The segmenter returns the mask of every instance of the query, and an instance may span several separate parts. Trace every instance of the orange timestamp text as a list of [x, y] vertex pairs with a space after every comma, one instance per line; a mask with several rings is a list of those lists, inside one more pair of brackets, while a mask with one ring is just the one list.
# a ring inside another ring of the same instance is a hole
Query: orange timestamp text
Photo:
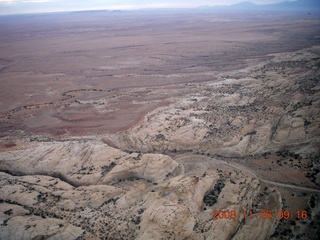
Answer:
[[288, 210], [278, 210], [277, 212], [273, 212], [269, 210], [260, 210], [256, 212], [252, 210], [243, 210], [243, 212], [238, 213], [234, 210], [213, 210], [212, 214], [213, 214], [212, 218], [215, 219], [240, 219], [238, 218], [247, 219], [245, 218], [254, 219], [252, 218], [261, 219], [269, 219], [276, 218], [280, 220], [283, 219], [287, 220], [294, 215], [295, 218], [304, 220], [308, 219], [308, 214], [306, 210], [299, 210], [293, 213], [292, 213]]

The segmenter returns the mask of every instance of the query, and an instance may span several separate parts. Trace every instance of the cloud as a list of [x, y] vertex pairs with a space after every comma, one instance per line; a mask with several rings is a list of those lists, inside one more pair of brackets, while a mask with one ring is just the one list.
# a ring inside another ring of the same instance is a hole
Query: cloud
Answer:
[[[120, 5], [145, 6], [152, 5], [156, 6], [170, 5], [180, 6], [187, 5], [191, 6], [192, 5], [199, 5], [203, 4], [216, 5], [227, 5], [237, 3], [242, 1], [240, 0], [200, 0], [196, 1], [192, 0], [177, 0], [171, 1], [167, 0], [163, 1], [157, 0], [120, 0], [116, 1], [112, 0], [104, 1], [106, 0], [94, 0], [90, 1], [84, 0], [64, 0], [66, 1], [58, 0], [0, 0], [0, 4], [9, 4], [32, 3], [55, 2], [60, 2], [61, 5], [65, 4], [68, 5], [93, 5], [91, 6], [99, 5], [110, 6], [115, 5], [122, 6]], [[256, 3], [272, 3], [282, 1], [280, 0], [251, 0], [251, 2]], [[295, 0], [288, 0], [293, 1]], [[241, 0], [244, 1], [246, 0]]]
[[0, 4], [12, 4], [27, 3], [37, 3], [48, 2], [52, 2], [52, 0], [0, 0]]
[[0, 14], [30, 13], [39, 12], [70, 11], [77, 10], [94, 10], [103, 9], [110, 10], [114, 9], [127, 10], [133, 9], [154, 8], [190, 8], [202, 6], [229, 5], [245, 1], [249, 1], [258, 4], [265, 4], [285, 1], [283, 0], [196, 0], [198, 1], [190, 0], [90, 0], [92, 1], [86, 0], [0, 0]]

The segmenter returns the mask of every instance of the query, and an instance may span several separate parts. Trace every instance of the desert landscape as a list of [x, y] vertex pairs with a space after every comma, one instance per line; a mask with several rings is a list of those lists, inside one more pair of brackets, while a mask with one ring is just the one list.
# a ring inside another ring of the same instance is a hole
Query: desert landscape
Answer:
[[0, 239], [214, 239], [319, 239], [320, 233], [320, 16], [316, 14], [273, 13], [194, 10], [92, 11], [40, 14], [0, 16]]

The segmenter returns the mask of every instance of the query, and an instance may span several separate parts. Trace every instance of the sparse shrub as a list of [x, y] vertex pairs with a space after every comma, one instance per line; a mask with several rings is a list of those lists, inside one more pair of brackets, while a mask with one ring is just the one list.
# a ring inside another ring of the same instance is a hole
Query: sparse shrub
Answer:
[[10, 210], [5, 211], [4, 214], [8, 215], [12, 215], [13, 213], [13, 209], [8, 209]]

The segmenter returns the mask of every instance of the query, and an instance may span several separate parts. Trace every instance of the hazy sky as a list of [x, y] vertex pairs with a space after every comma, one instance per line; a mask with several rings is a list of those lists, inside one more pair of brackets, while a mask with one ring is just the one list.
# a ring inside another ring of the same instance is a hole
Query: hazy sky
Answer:
[[107, 9], [119, 9], [123, 10], [128, 9], [153, 8], [176, 8], [180, 7], [187, 8], [202, 6], [227, 5], [233, 4], [245, 1], [249, 1], [258, 4], [267, 4], [285, 1], [286, 0], [215, 0], [153, 0], [91, 0], [93, 1], [85, 0], [0, 0], [0, 14], [24, 13], [31, 12], [43, 12], [76, 10]]

